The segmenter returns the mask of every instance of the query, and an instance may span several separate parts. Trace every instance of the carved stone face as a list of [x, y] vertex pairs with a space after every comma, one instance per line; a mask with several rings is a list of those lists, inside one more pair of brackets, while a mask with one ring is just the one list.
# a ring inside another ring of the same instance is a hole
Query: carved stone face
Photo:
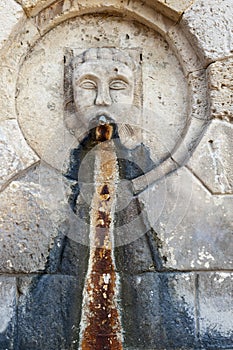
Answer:
[[80, 64], [74, 69], [73, 76], [73, 84], [74, 100], [78, 117], [87, 127], [92, 119], [104, 114], [117, 122], [118, 120], [118, 115], [122, 114], [122, 108], [126, 114], [131, 109], [134, 98], [134, 78], [132, 69], [122, 62], [104, 59], [95, 59]]

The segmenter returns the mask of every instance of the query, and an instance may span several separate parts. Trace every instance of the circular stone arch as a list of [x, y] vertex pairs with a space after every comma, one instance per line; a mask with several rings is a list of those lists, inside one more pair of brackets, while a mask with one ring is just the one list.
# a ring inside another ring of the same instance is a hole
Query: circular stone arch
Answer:
[[[27, 9], [27, 13], [31, 17], [20, 23], [21, 30], [16, 40], [21, 42], [21, 47], [15, 47], [15, 44], [9, 45], [8, 50], [9, 56], [12, 49], [16, 54], [16, 59], [13, 63], [11, 72], [11, 79], [15, 81], [16, 91], [16, 100], [20, 87], [16, 82], [18, 78], [17, 74], [19, 68], [23, 63], [28, 54], [34, 49], [34, 44], [52, 29], [69, 19], [89, 14], [105, 13], [112, 14], [122, 14], [124, 19], [133, 19], [145, 25], [149, 28], [160, 34], [168, 42], [180, 63], [187, 81], [188, 89], [189, 106], [187, 126], [182, 138], [171, 153], [171, 157], [164, 162], [158, 173], [157, 170], [147, 176], [146, 182], [152, 182], [158, 178], [170, 172], [179, 166], [183, 165], [190, 155], [199, 141], [203, 131], [208, 121], [208, 111], [206, 101], [206, 85], [205, 70], [194, 50], [188, 41], [179, 24], [176, 24], [173, 18], [169, 18], [156, 11], [156, 9], [151, 7], [146, 3], [141, 1], [111, 0], [105, 1], [71, 1], [59, 0], [52, 3], [48, 0], [43, 2], [43, 8], [35, 6]], [[140, 178], [135, 181], [135, 191], [139, 191], [145, 186], [144, 179]], [[10, 117], [17, 118], [16, 113]]]

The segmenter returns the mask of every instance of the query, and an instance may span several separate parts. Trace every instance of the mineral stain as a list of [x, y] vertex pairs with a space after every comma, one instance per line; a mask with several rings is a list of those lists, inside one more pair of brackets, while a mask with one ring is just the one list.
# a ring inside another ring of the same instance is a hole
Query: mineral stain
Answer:
[[117, 159], [114, 147], [114, 143], [111, 139], [113, 134], [113, 127], [107, 123], [96, 127], [96, 140], [99, 145], [95, 154], [94, 174], [95, 178], [94, 185], [95, 189], [91, 205], [90, 220], [90, 243], [91, 247], [87, 275], [83, 295], [83, 301], [80, 338], [80, 348], [83, 350], [122, 350], [122, 331], [118, 301], [118, 286], [113, 251], [114, 247], [113, 228], [117, 181], [119, 176]]

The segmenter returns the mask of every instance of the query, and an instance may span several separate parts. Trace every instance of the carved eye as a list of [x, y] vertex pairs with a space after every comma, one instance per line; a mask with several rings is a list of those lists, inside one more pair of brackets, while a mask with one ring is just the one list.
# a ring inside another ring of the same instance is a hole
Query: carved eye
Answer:
[[91, 80], [86, 80], [82, 81], [79, 85], [81, 88], [89, 90], [93, 90], [97, 88], [97, 86], [95, 82]]
[[128, 86], [128, 85], [125, 81], [121, 80], [113, 80], [110, 84], [110, 86], [109, 84], [110, 89], [115, 90], [123, 90], [127, 88]]

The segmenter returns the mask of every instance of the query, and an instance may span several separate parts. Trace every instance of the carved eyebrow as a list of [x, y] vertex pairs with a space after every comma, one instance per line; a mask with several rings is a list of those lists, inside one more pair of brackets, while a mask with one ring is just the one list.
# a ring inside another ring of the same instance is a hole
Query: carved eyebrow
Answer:
[[92, 81], [96, 83], [98, 79], [98, 77], [93, 74], [85, 74], [75, 77], [75, 81], [80, 83], [85, 80], [87, 80]]
[[116, 78], [112, 79], [111, 80], [111, 81], [115, 80], [119, 80], [120, 81], [121, 80], [128, 84], [130, 83], [129, 80], [125, 75], [121, 74], [116, 74]]

